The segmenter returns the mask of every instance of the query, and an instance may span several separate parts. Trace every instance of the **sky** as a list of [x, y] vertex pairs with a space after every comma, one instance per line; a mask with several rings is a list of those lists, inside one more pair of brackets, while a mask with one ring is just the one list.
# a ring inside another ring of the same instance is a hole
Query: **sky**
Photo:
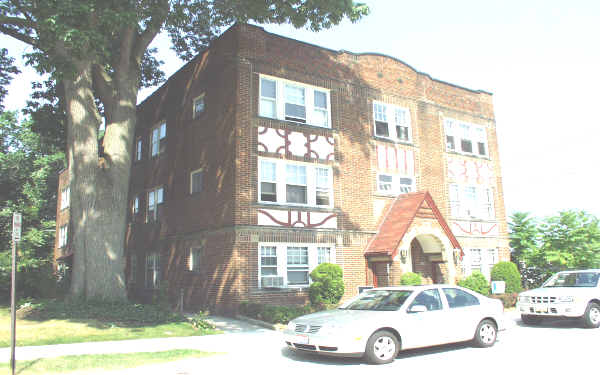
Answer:
[[[414, 68], [435, 78], [464, 87], [493, 93], [505, 203], [508, 215], [521, 210], [540, 218], [570, 209], [583, 210], [600, 217], [600, 199], [597, 195], [600, 185], [600, 117], [594, 115], [600, 104], [600, 1], [594, 0], [418, 0], [365, 0], [372, 13], [356, 24], [345, 22], [330, 29], [316, 33], [283, 25], [262, 25], [267, 31], [335, 50], [345, 50], [358, 53], [375, 52], [398, 58]], [[32, 69], [22, 67], [23, 73], [11, 86], [5, 104], [6, 109], [21, 109], [30, 93], [29, 81], [36, 78]], [[159, 50], [167, 77], [179, 69], [183, 64], [169, 48], [168, 37], [160, 34], [153, 43]], [[19, 57], [28, 48], [4, 36], [0, 36], [0, 47], [8, 48], [13, 57]], [[141, 90], [139, 102], [151, 93], [154, 89]]]

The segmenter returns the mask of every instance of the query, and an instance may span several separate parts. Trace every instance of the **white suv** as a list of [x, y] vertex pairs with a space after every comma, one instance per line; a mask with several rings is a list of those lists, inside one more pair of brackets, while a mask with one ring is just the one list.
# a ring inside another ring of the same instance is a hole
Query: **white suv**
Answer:
[[527, 291], [518, 295], [517, 310], [521, 313], [522, 323], [530, 325], [539, 324], [544, 317], [559, 317], [580, 318], [586, 328], [596, 328], [600, 326], [600, 287], [599, 283], [600, 269], [593, 269], [589, 270], [571, 271], [560, 272], [554, 275], [539, 288]]

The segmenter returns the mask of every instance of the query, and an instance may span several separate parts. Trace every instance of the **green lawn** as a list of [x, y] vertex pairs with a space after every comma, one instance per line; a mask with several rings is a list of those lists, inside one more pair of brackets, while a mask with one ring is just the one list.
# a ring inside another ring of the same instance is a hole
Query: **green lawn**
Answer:
[[[101, 316], [92, 318], [78, 317], [58, 318], [54, 317], [34, 318], [17, 318], [16, 332], [17, 346], [28, 346], [100, 341], [126, 340], [133, 339], [191, 336], [196, 336], [219, 333], [219, 331], [212, 329], [194, 329], [189, 322], [183, 321], [156, 323], [146, 322], [125, 322], [112, 321]], [[3, 306], [0, 310], [0, 347], [10, 347], [10, 309]]]
[[[124, 369], [191, 358], [200, 358], [218, 354], [193, 350], [171, 350], [162, 352], [121, 354], [87, 355], [71, 356], [67, 356], [34, 360], [30, 361], [17, 361], [15, 373], [20, 375], [65, 374], [87, 374], [100, 373], [106, 371]], [[11, 371], [9, 363], [0, 363], [0, 374], [10, 374]]]

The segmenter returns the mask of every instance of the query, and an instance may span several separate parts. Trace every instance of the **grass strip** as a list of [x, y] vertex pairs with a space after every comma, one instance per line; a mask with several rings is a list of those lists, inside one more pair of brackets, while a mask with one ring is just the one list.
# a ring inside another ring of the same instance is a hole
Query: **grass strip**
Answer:
[[[218, 353], [207, 352], [196, 350], [179, 349], [159, 352], [148, 352], [123, 354], [76, 355], [51, 358], [45, 358], [27, 361], [17, 361], [15, 373], [20, 375], [67, 374], [86, 373], [125, 369], [186, 359], [207, 357]], [[10, 374], [10, 363], [0, 363], [0, 374]]]

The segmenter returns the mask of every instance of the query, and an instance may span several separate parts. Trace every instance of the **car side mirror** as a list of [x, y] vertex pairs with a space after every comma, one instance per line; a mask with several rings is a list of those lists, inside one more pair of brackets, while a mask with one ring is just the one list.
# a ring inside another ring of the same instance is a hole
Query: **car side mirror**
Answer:
[[418, 313], [427, 312], [428, 310], [426, 306], [422, 305], [413, 305], [415, 306], [411, 306], [408, 311], [410, 313]]

